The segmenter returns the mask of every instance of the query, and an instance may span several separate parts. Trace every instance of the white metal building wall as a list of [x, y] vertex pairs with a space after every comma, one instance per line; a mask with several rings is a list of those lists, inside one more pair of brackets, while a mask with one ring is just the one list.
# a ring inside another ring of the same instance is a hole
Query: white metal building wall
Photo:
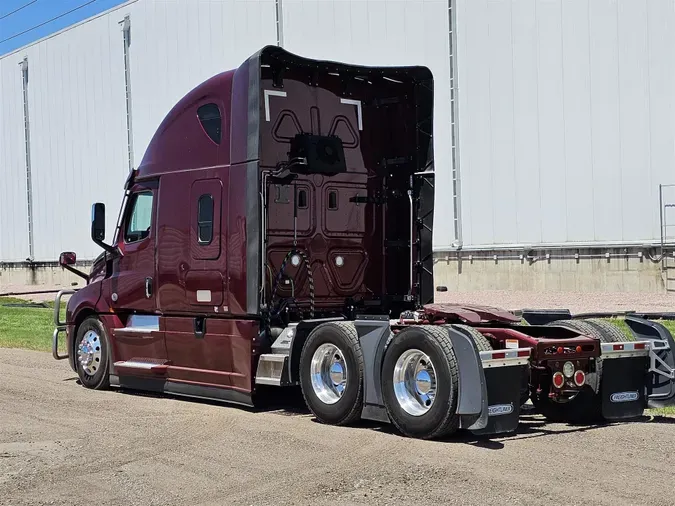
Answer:
[[[671, 0], [457, 0], [460, 158], [463, 237], [464, 248], [546, 244], [552, 245], [635, 243], [660, 239], [658, 184], [675, 183], [675, 3]], [[436, 246], [443, 249], [450, 245], [451, 233], [444, 229]]]
[[0, 58], [0, 261], [23, 261], [29, 256], [26, 193], [26, 182], [24, 140], [23, 106], [21, 72], [18, 64], [20, 59]]
[[118, 12], [117, 18], [126, 13], [130, 13], [132, 38], [130, 50], [133, 109], [134, 148], [136, 164], [140, 163], [145, 150], [159, 124], [175, 103], [198, 84], [218, 73], [237, 67], [256, 51], [267, 45], [276, 45], [275, 0], [223, 0], [216, 2], [205, 0], [182, 0], [163, 2], [142, 0]]
[[310, 57], [366, 65], [423, 65], [430, 68], [434, 77], [434, 149], [436, 176], [435, 226], [434, 243], [449, 244], [454, 238], [451, 157], [451, 115], [449, 37], [449, 0], [283, 0], [283, 45], [286, 50]]
[[263, 45], [276, 43], [275, 0], [179, 0], [168, 2], [132, 1], [29, 46], [0, 57], [0, 262], [23, 261], [29, 256], [22, 90], [19, 62], [28, 57], [34, 223], [35, 261], [55, 261], [62, 250], [75, 250], [80, 258], [91, 259], [101, 251], [89, 237], [91, 203], [99, 201], [106, 203], [108, 240], [113, 231], [128, 167], [123, 33], [119, 23], [129, 14], [131, 22], [131, 43], [130, 47], [134, 157], [137, 166], [157, 127], [173, 105], [193, 87], [216, 73], [236, 67]]
[[82, 258], [90, 258], [98, 251], [88, 238], [90, 203], [96, 199], [107, 203], [111, 231], [127, 170], [127, 147], [123, 44], [119, 23], [128, 14], [132, 23], [130, 50], [134, 160], [138, 164], [154, 131], [173, 104], [190, 89], [213, 74], [234, 67], [262, 46], [280, 41], [286, 49], [306, 56], [364, 64], [422, 64], [431, 67], [435, 80], [435, 145], [437, 184], [435, 250], [450, 250], [454, 241], [452, 196], [450, 6], [455, 14], [458, 108], [462, 238], [465, 249], [520, 245], [600, 244], [654, 240], [659, 237], [657, 184], [673, 182], [675, 59], [675, 4], [670, 0], [377, 0], [134, 0], [0, 59], [0, 261], [23, 261], [28, 255], [25, 166], [20, 61], [28, 57], [33, 171], [35, 260], [54, 260], [61, 249], [75, 249]]
[[95, 200], [105, 202], [109, 210], [108, 222], [112, 226], [122, 193], [122, 185], [128, 172], [126, 165], [123, 72], [121, 53], [121, 35], [116, 20], [109, 16], [101, 16], [74, 29], [30, 47], [16, 56], [27, 56], [29, 64], [29, 96], [31, 139], [35, 261], [55, 260], [60, 251], [73, 249], [83, 258], [93, 258], [100, 250], [90, 239], [90, 207]]

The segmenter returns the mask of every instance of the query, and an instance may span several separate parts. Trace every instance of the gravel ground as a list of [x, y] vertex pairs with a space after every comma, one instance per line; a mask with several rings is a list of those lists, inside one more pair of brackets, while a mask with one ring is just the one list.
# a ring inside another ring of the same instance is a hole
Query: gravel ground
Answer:
[[646, 418], [642, 421], [599, 427], [574, 427], [558, 424], [546, 424], [537, 416], [524, 416], [516, 436], [476, 440], [465, 434], [446, 442], [430, 442], [403, 438], [386, 428], [366, 424], [349, 428], [323, 426], [305, 412], [278, 410], [256, 411], [208, 403], [111, 391], [89, 391], [80, 386], [66, 363], [54, 361], [45, 353], [0, 349], [0, 505], [128, 505], [319, 504], [500, 504], [638, 504], [669, 505], [675, 502], [669, 483], [675, 479], [675, 454], [663, 446], [673, 439], [674, 418]]

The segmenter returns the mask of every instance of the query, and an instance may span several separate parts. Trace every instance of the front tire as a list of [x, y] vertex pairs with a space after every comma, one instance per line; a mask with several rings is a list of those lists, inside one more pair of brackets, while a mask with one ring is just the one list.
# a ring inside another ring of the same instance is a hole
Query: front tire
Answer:
[[439, 438], [450, 435], [458, 429], [460, 418], [456, 413], [458, 398], [458, 366], [450, 339], [445, 329], [429, 326], [416, 326], [404, 329], [392, 340], [384, 356], [381, 381], [384, 404], [390, 419], [400, 432], [406, 436], [425, 439]]
[[348, 322], [330, 322], [316, 327], [309, 335], [302, 349], [300, 360], [300, 385], [306, 405], [318, 420], [323, 423], [337, 425], [347, 425], [360, 419], [363, 402], [363, 357], [356, 330], [353, 324]]
[[81, 383], [87, 388], [99, 390], [107, 389], [110, 385], [109, 366], [109, 340], [103, 324], [95, 317], [88, 317], [78, 328], [74, 345], [76, 369]]

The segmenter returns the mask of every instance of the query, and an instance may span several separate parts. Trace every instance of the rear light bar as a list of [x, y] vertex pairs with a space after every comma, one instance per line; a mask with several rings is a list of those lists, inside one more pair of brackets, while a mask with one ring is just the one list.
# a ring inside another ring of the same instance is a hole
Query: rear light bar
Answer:
[[480, 352], [480, 357], [484, 368], [521, 365], [528, 364], [531, 350], [530, 348], [516, 348], [518, 349], [513, 349], [489, 351], [484, 351]]
[[642, 356], [648, 356], [650, 349], [663, 349], [663, 343], [668, 344], [660, 341], [641, 341], [639, 342], [604, 343], [601, 344], [601, 354], [603, 358], [620, 358]]
[[595, 345], [591, 344], [586, 344], [584, 345], [554, 345], [545, 347], [544, 354], [549, 356], [552, 355], [558, 355], [579, 354], [583, 352], [593, 352], [595, 349]]

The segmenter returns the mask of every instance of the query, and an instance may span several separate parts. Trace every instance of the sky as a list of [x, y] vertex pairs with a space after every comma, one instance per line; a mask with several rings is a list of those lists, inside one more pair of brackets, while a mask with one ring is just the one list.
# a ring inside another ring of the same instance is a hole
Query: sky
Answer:
[[[67, 27], [111, 8], [124, 2], [126, 0], [0, 0], [0, 55], [5, 54]], [[36, 26], [57, 17], [59, 18], [40, 26]], [[12, 14], [12, 12], [24, 6], [26, 7]], [[60, 16], [70, 11], [74, 11], [68, 14]], [[24, 31], [28, 33], [17, 35]]]

